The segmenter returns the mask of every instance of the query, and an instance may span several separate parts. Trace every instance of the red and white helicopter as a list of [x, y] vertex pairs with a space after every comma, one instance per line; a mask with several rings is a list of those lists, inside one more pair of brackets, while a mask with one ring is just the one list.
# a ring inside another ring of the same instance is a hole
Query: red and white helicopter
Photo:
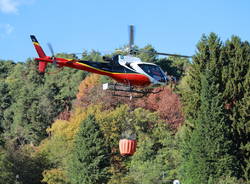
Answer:
[[[103, 75], [110, 77], [119, 83], [112, 84], [104, 84], [103, 89], [107, 89], [115, 91], [121, 91], [133, 93], [141, 93], [140, 97], [152, 93], [152, 88], [147, 87], [154, 86], [164, 85], [168, 82], [168, 78], [161, 68], [157, 64], [143, 62], [140, 58], [132, 56], [133, 54], [139, 52], [139, 51], [134, 48], [134, 27], [130, 25], [130, 27], [129, 55], [115, 55], [111, 58], [103, 57], [104, 62], [99, 62], [82, 60], [74, 59], [68, 59], [55, 57], [51, 44], [49, 46], [52, 56], [47, 56], [34, 35], [30, 36], [36, 50], [38, 54], [39, 58], [34, 59], [39, 62], [39, 67], [38, 69], [40, 73], [45, 74], [47, 63], [52, 63], [59, 67], [68, 67], [86, 71]], [[162, 53], [154, 52], [154, 54], [170, 56], [183, 57], [189, 58], [190, 56], [179, 55], [175, 54]]]

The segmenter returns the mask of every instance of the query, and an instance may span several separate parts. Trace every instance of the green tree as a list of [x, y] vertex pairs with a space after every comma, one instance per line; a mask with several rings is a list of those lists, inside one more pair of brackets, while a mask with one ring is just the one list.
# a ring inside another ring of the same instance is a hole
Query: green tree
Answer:
[[163, 70], [164, 71], [166, 72], [168, 76], [173, 76], [178, 80], [179, 80], [184, 76], [186, 71], [188, 68], [190, 64], [189, 60], [185, 58], [175, 57], [171, 56], [173, 57], [161, 58], [156, 61], [156, 64], [160, 66]]
[[12, 61], [10, 61], [0, 60], [0, 81], [2, 81], [2, 80], [7, 78], [10, 73], [15, 66], [15, 63]]
[[13, 163], [11, 163], [8, 159], [8, 157], [6, 151], [2, 149], [0, 149], [0, 183], [11, 184], [13, 184], [15, 181], [15, 176], [12, 170], [13, 170]]
[[182, 102], [184, 106], [184, 108], [183, 109], [187, 120], [192, 119], [196, 119], [197, 117], [197, 112], [200, 106], [201, 79], [202, 74], [206, 68], [210, 69], [215, 77], [216, 81], [214, 82], [216, 82], [221, 79], [221, 74], [223, 63], [222, 64], [223, 61], [219, 59], [222, 45], [222, 43], [218, 37], [218, 36], [213, 33], [211, 33], [208, 38], [204, 35], [203, 35], [200, 41], [197, 45], [197, 50], [198, 50], [196, 54], [193, 58], [193, 62], [188, 72], [187, 88], [182, 90]]
[[4, 113], [7, 108], [9, 108], [12, 102], [12, 98], [10, 94], [9, 93], [9, 89], [8, 85], [4, 82], [1, 82], [0, 85], [0, 134], [3, 133], [4, 123]]
[[198, 183], [214, 183], [220, 177], [224, 175], [230, 175], [235, 168], [234, 167], [235, 156], [231, 155], [233, 146], [231, 138], [230, 129], [226, 122], [224, 118], [223, 109], [223, 104], [222, 95], [219, 93], [218, 86], [214, 81], [215, 81], [213, 74], [210, 70], [207, 70], [201, 78], [201, 103], [198, 114], [198, 118], [194, 120], [196, 125], [193, 130], [191, 134], [186, 137], [186, 141], [184, 143], [185, 146], [183, 150], [184, 159], [183, 161], [181, 173], [182, 173], [182, 181], [187, 184]]
[[[8, 150], [7, 148], [9, 162], [13, 165], [12, 170], [13, 174], [14, 172], [15, 179], [17, 179], [20, 184], [25, 184], [29, 183], [36, 184], [41, 184], [42, 176], [42, 172], [47, 168], [49, 164], [44, 154], [36, 154], [36, 151], [35, 151], [33, 146], [26, 145], [21, 147], [18, 148], [20, 149], [14, 149], [16, 148], [9, 145], [8, 146]], [[15, 177], [18, 176], [18, 178]]]
[[80, 59], [84, 60], [97, 61], [95, 62], [99, 61], [98, 62], [104, 61], [102, 59], [101, 53], [97, 51], [93, 50], [89, 52], [88, 52], [85, 50], [84, 49], [82, 56], [82, 58]]
[[15, 183], [24, 184], [28, 183], [37, 184], [41, 184], [42, 176], [42, 171], [48, 167], [48, 163], [47, 160], [44, 155], [36, 153], [32, 146], [24, 146], [19, 149], [16, 150], [13, 144], [6, 143], [6, 149], [0, 149], [0, 183], [12, 184]]
[[[249, 174], [249, 127], [249, 108], [249, 58], [250, 48], [248, 42], [242, 42], [239, 38], [234, 36], [224, 44], [220, 40], [216, 34], [212, 33], [208, 37], [203, 36], [197, 46], [197, 53], [193, 58], [193, 62], [190, 67], [186, 80], [185, 88], [182, 88], [182, 102], [184, 106], [184, 111], [186, 119], [185, 127], [186, 143], [187, 143], [192, 139], [193, 133], [200, 125], [199, 124], [201, 108], [204, 105], [202, 99], [202, 93], [204, 85], [202, 85], [202, 79], [207, 72], [211, 72], [211, 79], [209, 83], [215, 85], [217, 88], [217, 92], [220, 97], [219, 101], [221, 105], [222, 111], [223, 123], [225, 124], [232, 134], [229, 141], [232, 141], [230, 155], [236, 158], [233, 163], [232, 175], [238, 178], [245, 178], [248, 182]], [[189, 148], [184, 146], [187, 152], [186, 153], [190, 152]], [[183, 159], [189, 159], [183, 154]]]
[[245, 41], [246, 42], [241, 41], [239, 37], [232, 36], [231, 40], [228, 40], [225, 44], [223, 61], [224, 59], [224, 65], [222, 75], [222, 80], [224, 85], [223, 94], [223, 98], [225, 102], [225, 112], [228, 123], [232, 125], [233, 130], [233, 134], [232, 138], [235, 146], [234, 153], [237, 157], [237, 161], [239, 162], [239, 166], [238, 177], [244, 177], [249, 183], [250, 181], [250, 127], [250, 76], [250, 46], [249, 42]]
[[110, 176], [108, 171], [109, 165], [109, 158], [110, 150], [108, 146], [106, 146], [105, 140], [103, 135], [99, 128], [93, 115], [90, 115], [86, 120], [81, 123], [79, 130], [75, 138], [75, 145], [73, 150], [73, 154], [71, 164], [69, 168], [69, 173], [70, 179], [73, 184], [82, 184], [107, 183]]
[[157, 55], [155, 54], [156, 50], [154, 49], [152, 45], [146, 45], [144, 48], [140, 49], [139, 50], [139, 54], [136, 56], [138, 57], [144, 62], [149, 62], [153, 63], [157, 61]]
[[132, 158], [129, 164], [129, 174], [124, 178], [130, 178], [136, 183], [141, 184], [139, 183], [148, 184], [160, 184], [167, 183], [174, 180], [176, 177], [177, 172], [176, 168], [178, 163], [176, 158], [177, 154], [176, 153], [177, 149], [175, 139], [170, 130], [166, 125], [160, 123], [155, 125], [149, 129], [147, 133], [138, 133], [138, 148], [135, 154]]
[[[59, 116], [64, 111], [70, 111], [72, 102], [76, 97], [77, 88], [80, 82], [85, 76], [85, 72], [72, 69], [66, 69], [58, 73], [41, 75], [37, 71], [38, 63], [30, 59], [29, 59], [24, 63], [20, 63], [16, 64], [12, 71], [6, 79], [5, 82], [8, 86], [5, 90], [9, 89], [8, 94], [3, 94], [3, 90], [1, 95], [5, 95], [11, 96], [12, 100], [8, 107], [1, 111], [0, 113], [3, 118], [3, 122], [1, 123], [5, 132], [5, 138], [16, 140], [17, 144], [38, 143], [47, 136], [46, 129], [53, 121], [55, 117]], [[58, 70], [48, 64], [48, 71], [51, 72]], [[71, 55], [61, 54], [65, 57], [74, 57]]]

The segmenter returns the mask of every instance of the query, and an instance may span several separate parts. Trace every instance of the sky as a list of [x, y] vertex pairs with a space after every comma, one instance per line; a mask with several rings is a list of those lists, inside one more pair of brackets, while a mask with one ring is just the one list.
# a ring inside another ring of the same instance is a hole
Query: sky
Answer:
[[104, 54], [111, 53], [117, 48], [121, 47], [128, 43], [128, 25], [135, 25], [135, 44], [141, 48], [150, 43], [158, 52], [163, 52], [186, 55], [194, 55], [196, 50], [196, 45], [201, 38], [202, 34], [208, 34], [214, 31], [224, 42], [233, 35], [237, 35], [244, 41], [250, 41], [250, 0], [175, 0], [70, 0], [0, 0], [0, 60], [12, 60], [16, 62], [24, 62], [29, 58], [37, 57], [29, 36], [34, 33], [47, 55], [51, 55], [48, 48], [47, 43], [52, 43], [55, 53], [78, 53], [84, 50], [90, 51], [94, 49]]

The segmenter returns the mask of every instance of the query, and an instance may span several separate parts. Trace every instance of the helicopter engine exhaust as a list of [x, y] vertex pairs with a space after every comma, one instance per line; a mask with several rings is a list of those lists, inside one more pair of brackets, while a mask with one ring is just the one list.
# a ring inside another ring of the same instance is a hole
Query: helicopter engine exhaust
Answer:
[[114, 60], [112, 58], [105, 56], [103, 56], [103, 60], [105, 61], [109, 61], [112, 62]]

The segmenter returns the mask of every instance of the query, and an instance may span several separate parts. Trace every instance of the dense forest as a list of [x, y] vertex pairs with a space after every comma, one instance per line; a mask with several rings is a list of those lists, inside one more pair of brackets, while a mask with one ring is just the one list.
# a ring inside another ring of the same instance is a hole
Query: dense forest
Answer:
[[[153, 54], [143, 53], [136, 55], [144, 61], [156, 63], [161, 66], [164, 71], [177, 78], [177, 83], [164, 86], [161, 92], [137, 99], [131, 99], [113, 96], [111, 92], [102, 90], [102, 84], [111, 80], [106, 77], [73, 69], [67, 68], [57, 73], [54, 65], [48, 65], [48, 74], [42, 75], [37, 72], [38, 63], [29, 57], [25, 62], [17, 63], [13, 61], [0, 60], [0, 184], [38, 184], [42, 183], [53, 184], [170, 184], [176, 179], [185, 184], [250, 184], [250, 178], [250, 43], [235, 36], [224, 42], [215, 33], [209, 35], [203, 35], [197, 45], [196, 51], [191, 60], [173, 57], [161, 58]], [[135, 133], [137, 142], [137, 150], [133, 156], [121, 156], [119, 152], [119, 141], [123, 132], [129, 129]], [[94, 60], [102, 62], [101, 53], [94, 51], [88, 52], [84, 51], [80, 58], [73, 54], [62, 53], [57, 55], [61, 57]], [[147, 45], [144, 49], [155, 51], [151, 45]]]

